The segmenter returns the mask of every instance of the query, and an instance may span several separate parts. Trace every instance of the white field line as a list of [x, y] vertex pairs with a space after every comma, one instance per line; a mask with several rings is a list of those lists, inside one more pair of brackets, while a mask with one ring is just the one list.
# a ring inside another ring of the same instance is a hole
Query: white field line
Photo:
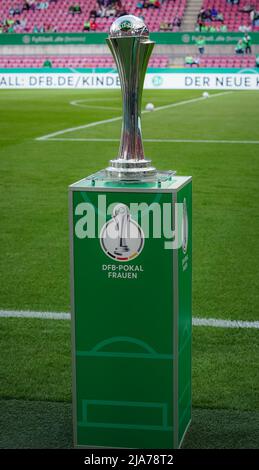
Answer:
[[252, 321], [230, 320], [219, 319], [207, 318], [197, 318], [193, 317], [192, 322], [193, 326], [206, 326], [224, 328], [248, 328], [259, 329], [259, 321]]
[[[65, 129], [49, 134], [37, 138], [34, 140], [41, 141], [45, 141], [50, 140], [54, 137], [67, 133], [73, 132], [77, 130], [80, 130], [89, 128], [94, 127], [108, 123], [115, 122], [121, 120], [121, 116], [116, 117], [104, 120], [92, 122], [87, 124], [75, 127]], [[209, 98], [199, 97], [188, 100], [181, 101], [176, 103], [173, 103], [155, 108], [153, 112], [155, 112], [170, 108], [172, 108], [189, 104], [201, 101], [207, 100]], [[229, 94], [234, 92], [228, 91], [230, 92], [222, 92], [211, 95], [209, 99], [223, 95]], [[150, 113], [150, 111], [143, 111], [142, 114]]]
[[[213, 140], [191, 139], [143, 139], [144, 142], [163, 143], [191, 143], [226, 144], [250, 144], [254, 145], [259, 144], [259, 140]], [[119, 139], [109, 138], [51, 138], [50, 141], [63, 141], [84, 142], [119, 142]]]
[[[88, 98], [81, 100], [76, 100], [77, 102], [82, 101], [89, 103], [92, 102], [92, 103], [101, 102], [114, 102], [114, 97], [103, 97], [100, 96], [92, 98]], [[71, 104], [75, 101], [73, 101], [69, 103]]]
[[70, 313], [58, 312], [51, 312], [27, 311], [5, 310], [0, 310], [0, 318], [18, 318], [41, 319], [62, 320], [69, 320], [72, 318], [71, 317]]
[[[88, 99], [85, 99], [81, 100], [75, 100], [70, 102], [70, 105], [82, 108], [98, 109], [109, 110], [121, 110], [121, 108], [117, 107], [108, 106], [104, 106], [93, 104], [87, 104], [89, 102]], [[86, 103], [86, 104], [82, 104], [82, 103]], [[91, 101], [93, 101], [92, 99]]]
[[[198, 318], [194, 317], [192, 321], [193, 326], [204, 326], [224, 328], [238, 328], [255, 329], [259, 329], [259, 321], [250, 321], [232, 320], [228, 320], [209, 318]], [[59, 312], [45, 312], [27, 311], [5, 310], [0, 310], [0, 318], [17, 318], [42, 319], [65, 320], [70, 320], [71, 316], [70, 313]]]

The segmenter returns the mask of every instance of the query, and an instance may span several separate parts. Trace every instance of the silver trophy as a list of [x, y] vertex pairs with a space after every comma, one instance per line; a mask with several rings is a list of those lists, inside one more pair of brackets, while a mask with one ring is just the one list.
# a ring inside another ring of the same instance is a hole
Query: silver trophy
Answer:
[[112, 53], [117, 66], [120, 79], [123, 102], [123, 117], [121, 139], [118, 157], [114, 159], [110, 160], [110, 164], [105, 173], [108, 180], [136, 181], [156, 181], [166, 179], [171, 176], [173, 172], [158, 172], [151, 164], [151, 160], [145, 159], [141, 129], [141, 105], [145, 74], [147, 69], [148, 62], [155, 43], [149, 40], [149, 32], [145, 24], [142, 19], [131, 15], [125, 15], [115, 20], [111, 26], [109, 37], [107, 43]]

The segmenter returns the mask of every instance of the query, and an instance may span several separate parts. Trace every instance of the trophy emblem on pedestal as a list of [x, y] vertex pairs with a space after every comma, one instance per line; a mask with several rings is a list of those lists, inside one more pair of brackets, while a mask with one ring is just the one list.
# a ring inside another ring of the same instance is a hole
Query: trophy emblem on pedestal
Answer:
[[131, 218], [128, 206], [120, 203], [114, 207], [112, 217], [103, 227], [100, 234], [100, 241], [103, 251], [110, 257], [119, 261], [128, 261], [137, 257], [143, 249], [144, 243], [144, 234], [142, 228], [138, 225], [136, 221]]

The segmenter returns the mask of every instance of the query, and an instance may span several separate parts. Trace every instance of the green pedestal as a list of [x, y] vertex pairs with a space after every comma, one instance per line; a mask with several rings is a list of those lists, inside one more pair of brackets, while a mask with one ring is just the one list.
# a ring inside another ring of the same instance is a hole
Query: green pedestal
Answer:
[[[179, 448], [191, 419], [191, 286], [192, 252], [191, 228], [192, 214], [191, 177], [173, 177], [170, 181], [158, 184], [132, 184], [96, 182], [93, 186], [90, 180], [83, 180], [70, 186], [70, 227], [72, 326], [74, 441], [75, 446], [93, 446], [123, 448]], [[104, 234], [110, 230], [115, 237], [119, 234], [118, 220], [114, 215], [121, 203], [130, 210], [129, 223], [135, 234], [135, 240], [132, 244], [119, 240], [105, 239]], [[176, 249], [172, 249], [172, 238], [168, 232], [168, 219], [172, 219], [171, 224], [174, 231]], [[183, 218], [175, 217], [183, 207]], [[159, 231], [159, 209], [161, 220], [161, 235]]]

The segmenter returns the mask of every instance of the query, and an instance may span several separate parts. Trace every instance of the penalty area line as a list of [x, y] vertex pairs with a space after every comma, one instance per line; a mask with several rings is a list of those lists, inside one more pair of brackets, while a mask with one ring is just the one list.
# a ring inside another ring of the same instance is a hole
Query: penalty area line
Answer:
[[[208, 318], [203, 318], [193, 317], [192, 322], [193, 326], [200, 326], [221, 328], [254, 329], [259, 329], [259, 321], [253, 321], [231, 320]], [[0, 310], [0, 318], [20, 318], [35, 319], [58, 320], [70, 320], [71, 318], [70, 313], [64, 312], [25, 311], [9, 310]]]
[[[259, 144], [259, 140], [218, 140], [214, 139], [212, 140], [204, 139], [206, 140], [200, 139], [143, 139], [143, 142], [152, 143], [186, 143], [217, 144], [236, 144], [257, 145]], [[119, 139], [111, 138], [64, 138], [49, 138], [48, 141], [71, 142], [97, 142], [95, 143], [102, 142], [119, 142]]]
[[[122, 119], [122, 116], [119, 116], [99, 121], [91, 122], [87, 124], [75, 127], [64, 129], [53, 133], [38, 137], [34, 140], [38, 141], [42, 141], [55, 140], [51, 138], [61, 135], [72, 132], [102, 125], [109, 123], [118, 121]], [[202, 97], [195, 98], [165, 105], [158, 107], [154, 108], [153, 112], [155, 112], [167, 109], [181, 106], [202, 101], [208, 100], [208, 98]], [[223, 92], [212, 94], [209, 99], [212, 99], [216, 97], [233, 93], [232, 91]], [[150, 113], [150, 111], [142, 111], [142, 114]]]

